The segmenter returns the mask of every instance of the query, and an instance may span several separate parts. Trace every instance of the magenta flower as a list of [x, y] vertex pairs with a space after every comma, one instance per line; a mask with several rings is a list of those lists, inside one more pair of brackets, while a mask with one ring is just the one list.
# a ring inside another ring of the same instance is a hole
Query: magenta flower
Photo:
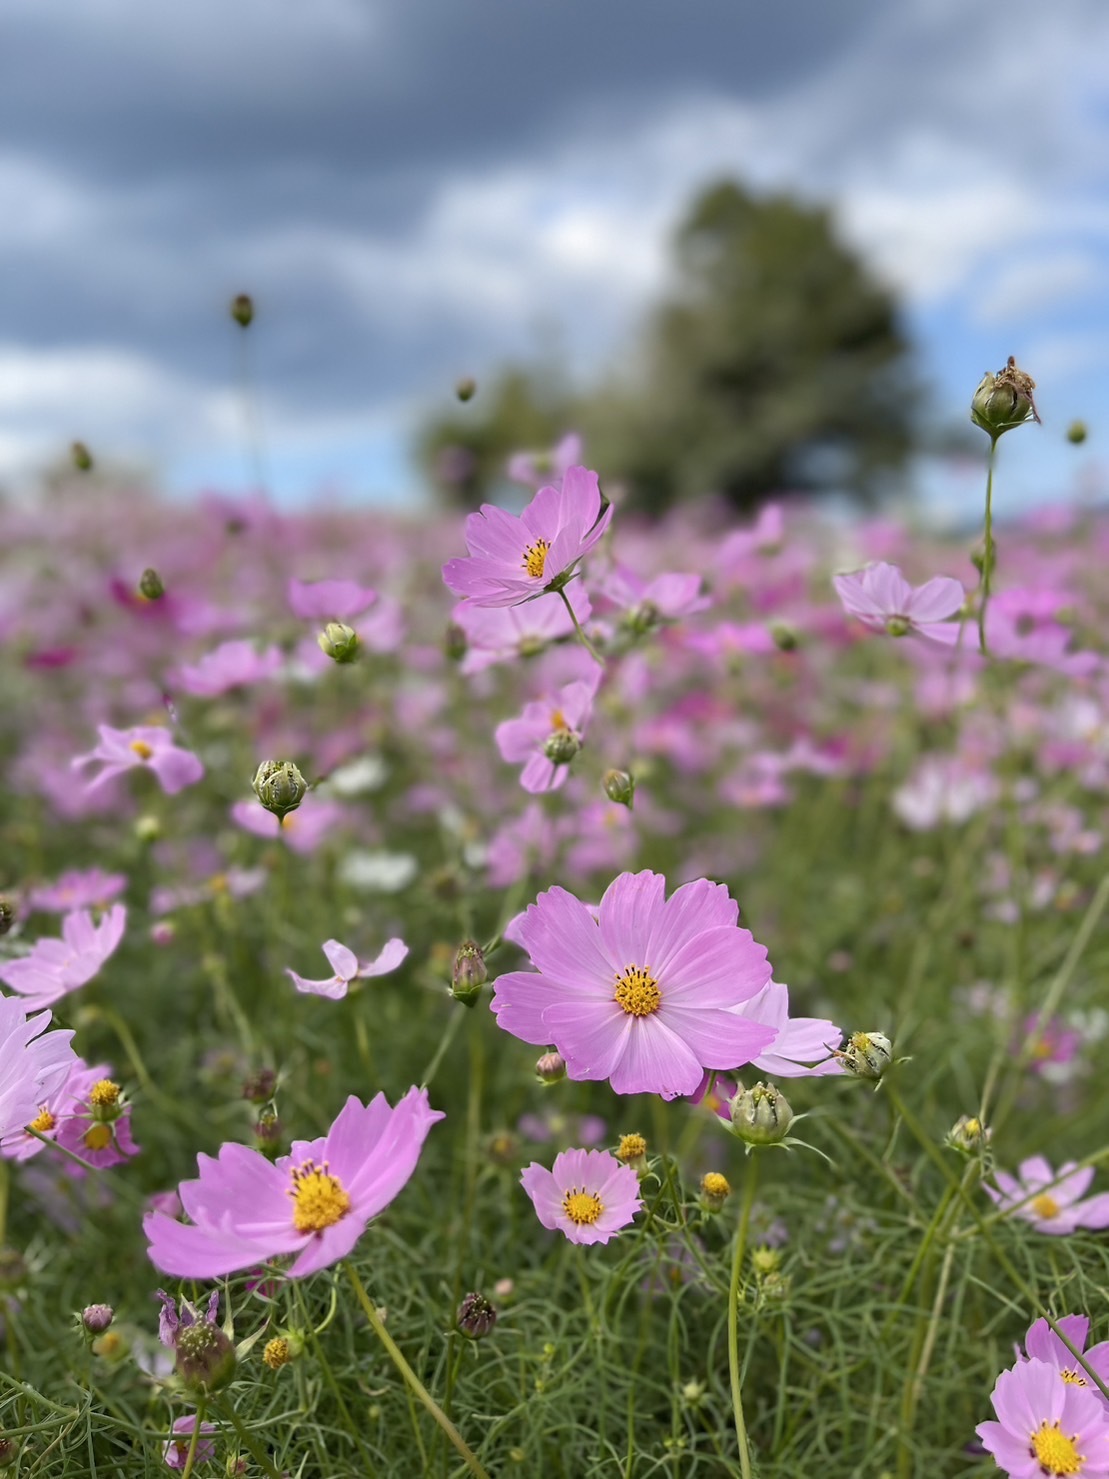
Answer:
[[62, 922], [62, 939], [40, 939], [27, 956], [0, 964], [0, 980], [27, 999], [24, 1008], [28, 1010], [50, 1004], [91, 981], [120, 943], [125, 929], [127, 913], [124, 904], [115, 904], [96, 926], [89, 911], [81, 910], [66, 916]]
[[351, 580], [332, 579], [315, 582], [303, 582], [293, 578], [289, 583], [287, 595], [290, 608], [296, 616], [306, 619], [345, 621], [363, 612], [377, 600], [376, 592]]
[[298, 992], [320, 995], [335, 1000], [345, 997], [351, 982], [357, 978], [377, 977], [395, 970], [409, 954], [408, 947], [400, 938], [394, 937], [387, 941], [380, 952], [372, 961], [360, 965], [354, 952], [334, 939], [324, 942], [322, 949], [334, 971], [333, 976], [322, 980], [305, 979], [290, 969], [286, 969]]
[[71, 1045], [72, 1031], [45, 1032], [52, 1017], [48, 1010], [28, 1018], [23, 1002], [13, 998], [0, 998], [0, 1147], [9, 1155], [8, 1144], [25, 1138], [24, 1127], [34, 1121], [43, 1102], [47, 1101], [65, 1081], [72, 1064], [77, 1061]]
[[180, 1186], [181, 1202], [193, 1224], [187, 1226], [154, 1211], [144, 1217], [150, 1259], [161, 1271], [180, 1278], [214, 1279], [282, 1256], [296, 1255], [288, 1276], [304, 1277], [348, 1255], [369, 1221], [394, 1199], [414, 1172], [428, 1129], [444, 1115], [430, 1109], [426, 1090], [413, 1087], [392, 1110], [380, 1092], [368, 1106], [350, 1095], [327, 1135], [313, 1141], [294, 1141], [291, 1153], [272, 1163], [262, 1154], [239, 1144], [224, 1144], [217, 1158], [198, 1156], [199, 1177]]
[[[45, 1142], [39, 1136], [58, 1143], [81, 1158], [103, 1166], [118, 1164], [139, 1150], [130, 1137], [129, 1123], [130, 1105], [126, 1106], [118, 1122], [121, 1126], [121, 1143], [116, 1147], [113, 1124], [106, 1122], [94, 1122], [90, 1100], [99, 1086], [109, 1084], [111, 1069], [107, 1063], [89, 1067], [80, 1057], [74, 1057], [63, 1080], [40, 1096], [36, 1114], [25, 1122], [39, 1134], [24, 1133], [11, 1136], [2, 1149], [6, 1157], [20, 1161], [28, 1160], [42, 1151]], [[100, 1129], [93, 1130], [94, 1123], [100, 1124]]]
[[470, 556], [448, 561], [443, 567], [443, 580], [454, 594], [483, 606], [512, 606], [563, 586], [582, 557], [597, 544], [609, 525], [612, 509], [603, 507], [597, 474], [582, 467], [569, 467], [560, 488], [543, 486], [518, 518], [489, 503], [466, 519], [466, 538]]
[[1082, 1475], [1084, 1479], [1106, 1479], [1109, 1474], [1109, 1421], [1103, 1408], [1090, 1391], [1061, 1379], [1058, 1367], [1042, 1360], [1031, 1358], [1000, 1374], [990, 1399], [999, 1420], [979, 1423], [976, 1432], [997, 1465], [1012, 1479], [1042, 1479], [1046, 1476]]
[[637, 1174], [607, 1151], [571, 1149], [558, 1154], [550, 1171], [535, 1161], [524, 1169], [519, 1179], [532, 1202], [540, 1222], [545, 1228], [562, 1231], [571, 1242], [582, 1244], [606, 1243], [622, 1229], [630, 1224], [642, 1206]]
[[494, 737], [502, 758], [511, 763], [524, 762], [520, 782], [525, 791], [534, 794], [557, 790], [565, 783], [569, 772], [569, 763], [581, 748], [597, 686], [597, 680], [579, 680], [561, 687], [554, 697], [526, 704], [520, 717], [506, 721], [497, 726]]
[[935, 577], [919, 587], [910, 586], [897, 566], [880, 561], [854, 573], [833, 576], [833, 584], [847, 612], [874, 629], [896, 636], [918, 635], [946, 645], [953, 645], [959, 640], [960, 624], [948, 621], [963, 607], [967, 594], [960, 582], [951, 577]]
[[100, 742], [94, 750], [71, 761], [74, 768], [96, 761], [104, 761], [104, 767], [85, 788], [89, 792], [128, 770], [141, 767], [153, 770], [166, 794], [173, 795], [202, 778], [205, 771], [201, 761], [191, 752], [175, 746], [168, 730], [159, 726], [142, 726], [121, 730], [105, 725], [98, 725]]
[[1001, 1171], [994, 1172], [997, 1189], [984, 1185], [985, 1191], [1001, 1212], [1010, 1212], [1028, 1222], [1039, 1232], [1059, 1236], [1069, 1234], [1080, 1228], [1099, 1229], [1109, 1227], [1109, 1192], [1082, 1199], [1094, 1176], [1093, 1167], [1078, 1169], [1076, 1162], [1064, 1162], [1056, 1174], [1043, 1156], [1034, 1156], [1020, 1163], [1018, 1179]]
[[705, 1067], [726, 1070], [741, 1067], [772, 1044], [776, 1028], [748, 1020], [734, 1010], [764, 987], [772, 974], [765, 949], [738, 925], [738, 907], [724, 886], [701, 880], [683, 885], [666, 901], [664, 876], [647, 871], [619, 876], [602, 896], [597, 918], [580, 900], [557, 886], [541, 894], [513, 930], [538, 970], [506, 973], [495, 980], [492, 1007], [501, 1027], [530, 1044], [553, 1044], [566, 1061], [568, 1077], [578, 1080], [608, 1079], [616, 1093], [656, 1093], [667, 1099], [695, 1093]]
[[223, 643], [194, 664], [184, 665], [177, 671], [176, 680], [187, 693], [203, 697], [217, 697], [235, 688], [271, 678], [279, 672], [285, 661], [280, 649], [272, 645], [260, 652], [249, 640], [234, 640]]
[[[172, 1435], [165, 1445], [163, 1455], [166, 1466], [174, 1470], [183, 1470], [186, 1466], [194, 1429], [196, 1425], [196, 1414], [189, 1414], [175, 1420], [171, 1431]], [[202, 1436], [197, 1443], [194, 1464], [213, 1462], [216, 1455], [216, 1443], [206, 1436]], [[207, 1435], [219, 1431], [214, 1424], [204, 1421], [200, 1427], [201, 1435]]]
[[[1040, 1360], [1054, 1366], [1066, 1382], [1089, 1390], [1101, 1404], [1105, 1412], [1109, 1415], [1109, 1402], [1093, 1383], [1086, 1372], [1045, 1319], [1041, 1317], [1029, 1328], [1025, 1341], [1027, 1358]], [[1104, 1383], [1109, 1384], [1109, 1342], [1102, 1342], [1086, 1350], [1090, 1321], [1086, 1316], [1073, 1315], [1060, 1318], [1055, 1322]]]

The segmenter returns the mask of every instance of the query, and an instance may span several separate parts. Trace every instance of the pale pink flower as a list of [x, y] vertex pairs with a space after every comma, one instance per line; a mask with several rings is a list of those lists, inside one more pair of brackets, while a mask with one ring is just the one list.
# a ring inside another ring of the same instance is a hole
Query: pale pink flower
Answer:
[[289, 968], [285, 972], [293, 981], [298, 992], [319, 995], [334, 1000], [342, 999], [347, 993], [350, 983], [356, 979], [380, 976], [396, 969], [408, 955], [408, 946], [400, 939], [395, 937], [388, 940], [374, 960], [360, 964], [354, 952], [334, 939], [326, 941], [322, 948], [335, 973], [327, 979], [305, 979]]
[[606, 1243], [622, 1229], [630, 1224], [642, 1206], [637, 1174], [607, 1151], [572, 1149], [558, 1154], [550, 1171], [535, 1161], [524, 1169], [520, 1179], [534, 1206], [538, 1219], [545, 1228], [562, 1231], [571, 1242], [582, 1244]]
[[[533, 794], [557, 790], [565, 783], [569, 772], [569, 761], [581, 746], [591, 712], [598, 681], [579, 680], [563, 686], [553, 697], [526, 704], [520, 716], [497, 725], [494, 737], [502, 758], [513, 763], [524, 762], [519, 781], [524, 790]], [[566, 759], [551, 758], [559, 752], [551, 748], [562, 744], [567, 746]]]
[[999, 1420], [979, 1423], [976, 1432], [997, 1465], [1012, 1479], [1042, 1479], [1046, 1476], [1082, 1475], [1082, 1479], [1109, 1479], [1109, 1421], [1103, 1408], [1090, 1391], [1061, 1379], [1058, 1367], [1046, 1361], [1031, 1358], [1000, 1374], [990, 1399]]
[[0, 963], [0, 980], [26, 999], [25, 1009], [30, 1010], [49, 1005], [92, 980], [120, 943], [125, 929], [127, 914], [124, 904], [115, 904], [96, 926], [88, 910], [78, 911], [63, 918], [61, 939], [40, 939], [27, 956]]
[[0, 998], [0, 1140], [6, 1155], [8, 1143], [19, 1144], [25, 1137], [24, 1127], [34, 1121], [42, 1104], [58, 1091], [76, 1060], [71, 1044], [73, 1031], [46, 1031], [51, 1019], [49, 1010], [27, 1017], [24, 1002], [10, 998]]
[[289, 606], [295, 615], [303, 619], [346, 621], [362, 613], [377, 600], [376, 592], [351, 580], [336, 579], [308, 582], [291, 579], [287, 591]]
[[1039, 1232], [1055, 1236], [1067, 1235], [1081, 1228], [1100, 1230], [1109, 1227], [1109, 1193], [1103, 1193], [1082, 1200], [1095, 1175], [1093, 1166], [1079, 1169], [1076, 1162], [1064, 1162], [1056, 1173], [1043, 1156], [1032, 1156], [1018, 1166], [1019, 1179], [1001, 1171], [993, 1172], [997, 1190], [985, 1183], [983, 1189], [1001, 1212], [1009, 1212], [1029, 1223]]
[[222, 644], [193, 664], [180, 666], [176, 674], [176, 680], [180, 687], [192, 695], [211, 698], [219, 696], [237, 687], [251, 684], [271, 678], [281, 670], [285, 660], [280, 649], [272, 645], [259, 652], [251, 641], [233, 640]]
[[168, 730], [160, 726], [138, 726], [123, 731], [106, 725], [98, 725], [100, 741], [95, 749], [72, 760], [71, 765], [77, 768], [99, 760], [105, 766], [85, 788], [89, 792], [130, 769], [143, 768], [153, 770], [166, 794], [173, 795], [201, 779], [204, 773], [203, 764], [194, 754], [175, 745]]
[[857, 572], [833, 576], [833, 584], [846, 610], [872, 628], [895, 636], [918, 635], [946, 645], [953, 645], [959, 640], [960, 624], [949, 621], [963, 606], [967, 595], [960, 582], [950, 577], [935, 577], [919, 587], [912, 587], [896, 566], [879, 561]]
[[[1109, 1414], [1109, 1401], [1094, 1384], [1082, 1366], [1044, 1318], [1039, 1318], [1028, 1330], [1025, 1341], [1026, 1358], [1044, 1361], [1056, 1368], [1064, 1381], [1089, 1390]], [[1102, 1342], [1086, 1350], [1090, 1321], [1085, 1315], [1071, 1315], [1058, 1318], [1055, 1323], [1103, 1383], [1109, 1384], [1109, 1342]], [[1023, 1357], [1018, 1350], [1018, 1360]]]

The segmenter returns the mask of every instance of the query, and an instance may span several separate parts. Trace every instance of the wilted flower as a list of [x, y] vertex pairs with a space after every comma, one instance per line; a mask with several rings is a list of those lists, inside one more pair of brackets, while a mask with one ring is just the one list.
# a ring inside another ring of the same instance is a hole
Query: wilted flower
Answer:
[[186, 1386], [216, 1392], [232, 1378], [236, 1364], [236, 1354], [230, 1338], [217, 1323], [218, 1291], [210, 1293], [206, 1310], [202, 1315], [190, 1301], [182, 1299], [179, 1311], [176, 1301], [162, 1290], [158, 1290], [155, 1297], [161, 1301], [162, 1309], [159, 1318], [159, 1340], [175, 1351], [175, 1370]]
[[323, 952], [334, 969], [334, 976], [324, 979], [305, 979], [289, 968], [285, 972], [293, 981], [299, 992], [324, 996], [334, 1000], [342, 999], [347, 993], [350, 983], [356, 979], [376, 977], [394, 971], [408, 955], [408, 946], [398, 938], [394, 937], [387, 941], [378, 955], [371, 961], [360, 964], [354, 952], [336, 940], [328, 940], [322, 945]]

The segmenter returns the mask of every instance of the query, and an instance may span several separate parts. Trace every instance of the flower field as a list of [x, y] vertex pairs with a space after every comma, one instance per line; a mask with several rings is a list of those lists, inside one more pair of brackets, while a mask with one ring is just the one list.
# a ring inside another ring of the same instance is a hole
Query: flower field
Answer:
[[1109, 1103], [1106, 1099], [1109, 687], [1104, 648], [1109, 521], [1089, 507], [1004, 518], [1005, 443], [993, 383], [974, 402], [997, 461], [986, 529], [946, 541], [885, 517], [847, 526], [792, 504], [738, 525], [709, 501], [650, 525], [626, 514], [574, 448], [520, 489], [515, 509], [408, 519], [359, 510], [278, 513], [263, 500], [169, 503], [72, 487], [48, 503], [0, 510], [0, 1043], [0, 1463], [22, 1476], [197, 1474], [340, 1476], [864, 1476], [1109, 1475]]

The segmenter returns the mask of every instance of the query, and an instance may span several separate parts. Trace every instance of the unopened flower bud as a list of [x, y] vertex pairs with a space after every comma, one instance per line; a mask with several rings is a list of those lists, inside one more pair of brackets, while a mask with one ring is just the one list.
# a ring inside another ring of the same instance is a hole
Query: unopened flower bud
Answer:
[[91, 1335], [102, 1335], [112, 1323], [114, 1318], [114, 1309], [108, 1304], [92, 1304], [83, 1310], [81, 1316], [81, 1322], [85, 1330]]
[[279, 1153], [284, 1132], [284, 1128], [277, 1114], [271, 1111], [262, 1113], [254, 1127], [255, 1147], [264, 1155], [272, 1159]]
[[138, 589], [140, 596], [145, 600], [151, 602], [161, 599], [165, 594], [165, 586], [158, 572], [153, 567], [148, 567], [143, 572], [139, 580]]
[[241, 1097], [253, 1103], [262, 1104], [272, 1099], [277, 1083], [277, 1073], [273, 1068], [265, 1067], [246, 1077], [241, 1090]]
[[767, 1245], [761, 1245], [753, 1249], [751, 1256], [752, 1265], [757, 1276], [763, 1278], [778, 1271], [782, 1262], [780, 1251]]
[[563, 1080], [566, 1075], [566, 1062], [558, 1052], [550, 1052], [541, 1056], [537, 1061], [535, 1067], [536, 1078], [543, 1084], [552, 1085]]
[[471, 1292], [465, 1295], [459, 1306], [456, 1317], [456, 1324], [461, 1333], [473, 1340], [481, 1339], [493, 1330], [497, 1317], [497, 1310], [485, 1296], [477, 1292]]
[[93, 458], [86, 444], [80, 441], [74, 441], [71, 445], [71, 457], [74, 465], [79, 471], [87, 472], [93, 468]]
[[357, 633], [349, 625], [339, 622], [329, 622], [318, 636], [317, 641], [320, 648], [326, 655], [338, 664], [351, 663], [357, 655], [360, 645]]
[[1081, 445], [1086, 441], [1088, 433], [1085, 422], [1076, 419], [1070, 423], [1066, 431], [1067, 440], [1073, 445]]
[[749, 1145], [767, 1145], [780, 1143], [786, 1136], [794, 1114], [784, 1096], [775, 1088], [760, 1081], [752, 1089], [741, 1089], [730, 1103], [732, 1131]]
[[731, 1187], [725, 1176], [717, 1172], [707, 1172], [702, 1178], [700, 1188], [700, 1202], [704, 1210], [713, 1213], [720, 1211], [731, 1192]]
[[265, 760], [258, 767], [253, 782], [253, 788], [261, 804], [282, 822], [287, 814], [299, 807], [308, 789], [307, 783], [295, 763], [288, 761]]
[[0, 1468], [7, 1468], [12, 1466], [19, 1456], [20, 1450], [18, 1443], [13, 1439], [2, 1437], [0, 1441]]
[[995, 375], [987, 371], [972, 398], [971, 420], [989, 435], [994, 442], [1004, 433], [1031, 420], [1040, 421], [1032, 396], [1036, 384], [1029, 375], [1016, 367], [1015, 357], [1010, 356], [1005, 368]]
[[152, 814], [143, 814], [134, 821], [133, 826], [134, 837], [141, 843], [150, 843], [156, 841], [161, 836], [162, 830], [160, 819]]
[[490, 1136], [487, 1143], [487, 1150], [490, 1161], [495, 1165], [504, 1166], [511, 1166], [516, 1162], [519, 1152], [519, 1143], [516, 1136], [511, 1131], [501, 1130], [493, 1132]]
[[443, 646], [444, 653], [449, 661], [458, 662], [465, 656], [468, 649], [466, 633], [457, 623], [449, 622], [444, 633]]
[[0, 897], [0, 936], [6, 935], [12, 928], [15, 918], [15, 914], [12, 904], [8, 899]]
[[885, 629], [888, 634], [895, 637], [905, 637], [911, 630], [911, 623], [907, 617], [895, 615], [887, 618], [885, 624]]
[[647, 1157], [647, 1140], [639, 1133], [629, 1133], [621, 1136], [615, 1154], [617, 1159], [641, 1176], [648, 1170]]
[[617, 804], [623, 805], [631, 809], [634, 801], [635, 779], [630, 773], [622, 770], [610, 769], [605, 772], [602, 778], [602, 787], [609, 800]]
[[863, 1078], [880, 1079], [892, 1061], [892, 1045], [888, 1037], [878, 1032], [857, 1032], [851, 1036], [845, 1049], [837, 1051], [835, 1055], [847, 1071]]
[[972, 1156], [989, 1144], [993, 1132], [978, 1117], [961, 1115], [946, 1136], [946, 1144], [951, 1148]]
[[221, 1327], [204, 1319], [193, 1324], [179, 1328], [175, 1337], [176, 1357], [175, 1370], [186, 1386], [199, 1390], [216, 1391], [225, 1386], [235, 1372], [236, 1356], [233, 1344]]
[[269, 1369], [276, 1371], [298, 1359], [304, 1350], [304, 1336], [298, 1330], [286, 1330], [269, 1341], [264, 1347], [262, 1357], [263, 1361]]
[[122, 1093], [120, 1085], [109, 1079], [101, 1079], [95, 1083], [89, 1092], [88, 1100], [92, 1119], [100, 1124], [111, 1124], [121, 1118], [127, 1108], [127, 1102]]
[[[987, 562], [985, 548], [981, 546], [974, 549], [970, 556], [971, 563], [980, 575], [984, 575]], [[989, 561], [988, 560], [991, 577], [997, 565], [997, 541], [991, 535]]]
[[688, 1406], [695, 1407], [699, 1406], [703, 1401], [707, 1391], [706, 1384], [696, 1380], [690, 1380], [682, 1385], [680, 1392], [682, 1399]]
[[653, 602], [644, 601], [630, 611], [624, 619], [628, 628], [637, 635], [643, 635], [651, 631], [658, 626], [660, 619], [660, 613], [657, 606]]
[[248, 294], [240, 293], [233, 298], [230, 307], [230, 314], [232, 318], [241, 328], [246, 329], [252, 323], [254, 315], [254, 306], [252, 298]]
[[476, 941], [471, 939], [463, 942], [459, 947], [452, 966], [451, 995], [457, 1000], [468, 1006], [473, 1005], [488, 977], [483, 951]]
[[799, 645], [799, 636], [795, 628], [781, 619], [775, 619], [770, 622], [768, 626], [769, 633], [777, 648], [782, 651], [789, 652], [794, 651]]
[[572, 730], [560, 728], [553, 731], [544, 742], [543, 751], [547, 759], [555, 765], [569, 764], [582, 748], [582, 741]]
[[458, 400], [464, 403], [472, 399], [477, 389], [477, 382], [473, 377], [465, 376], [456, 381], [455, 393]]

